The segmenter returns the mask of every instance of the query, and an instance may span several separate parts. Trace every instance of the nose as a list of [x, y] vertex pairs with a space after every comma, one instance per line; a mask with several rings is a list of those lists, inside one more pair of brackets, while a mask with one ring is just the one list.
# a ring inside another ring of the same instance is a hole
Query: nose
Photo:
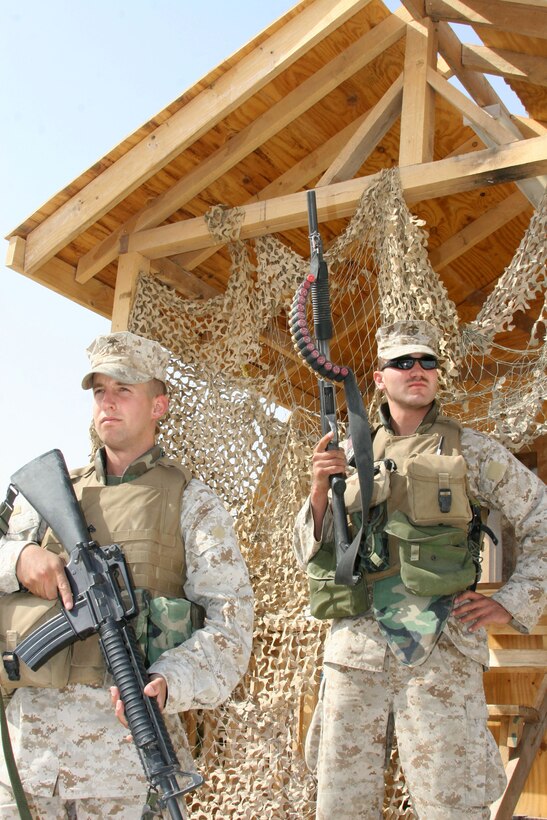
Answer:
[[103, 407], [114, 408], [116, 405], [116, 401], [114, 392], [112, 391], [105, 390], [102, 396], [101, 402]]

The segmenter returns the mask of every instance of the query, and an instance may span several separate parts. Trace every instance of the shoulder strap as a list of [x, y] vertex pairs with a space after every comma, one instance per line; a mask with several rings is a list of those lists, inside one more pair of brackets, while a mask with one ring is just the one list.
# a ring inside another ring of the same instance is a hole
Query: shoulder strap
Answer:
[[8, 488], [7, 494], [5, 499], [0, 506], [0, 536], [4, 536], [8, 532], [9, 526], [9, 522], [13, 509], [14, 502], [18, 492], [14, 486], [10, 484]]

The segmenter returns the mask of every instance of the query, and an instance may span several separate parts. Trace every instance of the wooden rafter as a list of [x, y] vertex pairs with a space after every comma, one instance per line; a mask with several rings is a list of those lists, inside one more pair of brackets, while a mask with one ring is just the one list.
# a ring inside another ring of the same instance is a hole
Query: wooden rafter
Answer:
[[[520, 141], [495, 149], [488, 149], [468, 155], [426, 164], [401, 168], [401, 179], [406, 198], [409, 203], [471, 189], [485, 185], [517, 180], [547, 172], [547, 136], [524, 141]], [[153, 258], [219, 245], [211, 236], [204, 217], [191, 219], [136, 233], [122, 239], [120, 252], [136, 251]], [[305, 198], [301, 192], [243, 207], [244, 217], [240, 234], [242, 239], [304, 226], [307, 222], [307, 211]], [[373, 176], [335, 184], [317, 190], [318, 221], [351, 216], [363, 191], [375, 180]]]
[[434, 94], [427, 80], [429, 70], [435, 73], [437, 46], [437, 38], [434, 26], [431, 20], [425, 18], [420, 21], [410, 21], [407, 27], [407, 33], [404, 68], [404, 85], [401, 118], [401, 134], [399, 150], [399, 166], [404, 166], [430, 162], [433, 158], [434, 124]]
[[453, 0], [425, 0], [425, 11], [432, 19], [474, 25], [486, 25], [499, 30], [531, 37], [547, 38], [547, 9], [545, 5], [530, 9], [517, 4], [491, 2], [491, 0]]
[[317, 187], [353, 178], [368, 156], [395, 122], [401, 111], [403, 84], [403, 78], [401, 74], [378, 102], [365, 117], [350, 139], [344, 144], [342, 149], [317, 183]]
[[77, 281], [83, 283], [114, 259], [118, 251], [116, 241], [125, 234], [141, 229], [158, 225], [189, 201], [200, 191], [214, 182], [230, 169], [320, 100], [347, 78], [372, 61], [378, 54], [405, 35], [405, 25], [400, 19], [393, 17], [376, 26], [346, 51], [302, 83], [279, 102], [222, 146], [207, 159], [160, 196], [135, 215], [102, 243], [81, 259], [78, 266]]
[[529, 203], [521, 193], [517, 191], [479, 217], [452, 236], [440, 246], [429, 252], [429, 259], [432, 267], [438, 272], [468, 251], [474, 246], [529, 208]]
[[507, 78], [518, 79], [542, 86], [547, 86], [547, 58], [503, 49], [497, 49], [471, 44], [463, 44], [462, 49], [462, 64], [466, 67], [475, 71], [481, 71]]
[[135, 146], [35, 229], [27, 240], [25, 267], [28, 274], [33, 274], [65, 244], [88, 227], [195, 140], [260, 89], [343, 21], [368, 4], [369, 0], [316, 0], [316, 2], [286, 24], [282, 30], [272, 35], [268, 41], [245, 57], [226, 73], [211, 87], [207, 88]]

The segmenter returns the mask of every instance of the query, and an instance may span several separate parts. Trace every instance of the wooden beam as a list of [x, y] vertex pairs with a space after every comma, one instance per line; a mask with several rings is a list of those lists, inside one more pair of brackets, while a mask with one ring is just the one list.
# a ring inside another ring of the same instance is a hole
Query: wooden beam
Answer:
[[536, 85], [547, 86], [547, 58], [524, 53], [470, 44], [463, 44], [462, 49], [462, 64], [467, 68], [512, 79], [523, 80]]
[[434, 96], [431, 86], [427, 81], [428, 70], [435, 72], [437, 45], [436, 31], [433, 22], [427, 18], [422, 21], [410, 21], [407, 28], [404, 68], [404, 82], [401, 119], [401, 133], [399, 151], [399, 167], [423, 162], [430, 162], [433, 158], [434, 126]]
[[547, 674], [545, 674], [539, 688], [535, 704], [538, 715], [538, 721], [534, 723], [527, 723], [524, 727], [520, 741], [506, 768], [508, 782], [502, 797], [491, 806], [491, 820], [511, 820], [514, 816], [514, 812], [537, 753], [540, 748], [547, 726]]
[[[531, 204], [537, 209], [542, 199], [547, 182], [547, 175], [542, 176], [519, 181], [516, 185], [528, 199]], [[504, 109], [496, 105], [487, 107], [485, 111], [499, 121], [501, 125], [514, 135], [514, 138], [521, 138], [521, 132], [513, 118], [507, 115]], [[487, 147], [493, 147], [498, 143], [490, 133], [486, 132], [477, 124], [472, 124], [473, 129]]]
[[84, 283], [115, 258], [122, 235], [158, 225], [259, 147], [359, 70], [372, 61], [381, 53], [405, 34], [405, 24], [395, 16], [386, 19], [319, 70], [222, 146], [164, 193], [139, 211], [97, 246], [81, 258], [78, 265], [77, 281]]
[[90, 283], [85, 287], [75, 282], [75, 268], [67, 263], [55, 257], [42, 266], [37, 274], [29, 275], [24, 265], [26, 242], [22, 237], [12, 236], [9, 241], [6, 265], [17, 272], [82, 306], [107, 318], [111, 316], [114, 293], [113, 289], [98, 281]]
[[[495, 184], [500, 184], [540, 174], [547, 170], [547, 136], [514, 143], [466, 155], [421, 165], [409, 166], [401, 169], [401, 181], [407, 202], [411, 203]], [[199, 217], [140, 232], [125, 238], [121, 244], [120, 252], [135, 251], [154, 258], [218, 245], [209, 233], [205, 219]], [[287, 196], [243, 206], [244, 216], [240, 234], [242, 239], [307, 226], [307, 209], [305, 192], [299, 192]], [[377, 179], [377, 174], [317, 189], [318, 220], [322, 221], [351, 216], [363, 192]]]
[[508, 670], [513, 670], [517, 669], [522, 672], [543, 670], [547, 670], [547, 649], [497, 649], [490, 648], [489, 668], [498, 671], [501, 669]]
[[341, 151], [318, 181], [317, 186], [322, 186], [349, 179], [353, 177], [395, 122], [401, 111], [403, 87], [403, 78], [401, 74], [392, 84], [388, 90], [368, 113], [359, 127], [346, 143]]
[[528, 201], [521, 193], [517, 191], [476, 219], [454, 235], [440, 246], [429, 253], [429, 259], [433, 268], [438, 272], [497, 230], [501, 228], [525, 211], [530, 207]]
[[188, 270], [168, 258], [162, 258], [151, 261], [150, 268], [158, 280], [172, 288], [183, 297], [194, 300], [199, 299], [207, 299], [218, 295], [221, 291], [199, 278]]
[[523, 137], [528, 138], [536, 136], [541, 136], [547, 133], [547, 127], [540, 122], [532, 118], [514, 114], [512, 114], [511, 119], [521, 133]]
[[254, 94], [340, 25], [368, 4], [371, 0], [316, 0], [250, 53], [142, 140], [39, 225], [27, 236], [26, 266], [29, 274], [34, 273], [59, 250], [95, 222], [203, 134]]
[[12, 236], [9, 241], [8, 249], [6, 259], [6, 266], [11, 269], [20, 272], [24, 270], [25, 253], [26, 247], [26, 242], [24, 238], [17, 236]]
[[493, 2], [488, 0], [431, 0], [426, 0], [425, 9], [427, 14], [434, 19], [473, 25], [486, 25], [496, 29], [526, 36], [547, 38], [547, 7], [526, 8], [517, 4]]
[[430, 69], [427, 75], [429, 83], [434, 90], [442, 96], [466, 118], [478, 126], [495, 141], [498, 145], [514, 141], [516, 137], [514, 133], [496, 118], [486, 111], [449, 82], [437, 74], [434, 70]]
[[[245, 204], [260, 201], [298, 191], [307, 186], [310, 181], [315, 179], [334, 159], [351, 139], [367, 117], [369, 113], [366, 113], [337, 133], [327, 141], [290, 168], [283, 174], [265, 187], [257, 194], [249, 198]], [[185, 270], [189, 271], [201, 264], [217, 251], [215, 249], [205, 249], [199, 251], [177, 255], [175, 259]]]
[[[440, 21], [437, 24], [437, 31], [439, 52], [463, 86], [479, 106], [501, 103], [501, 100], [484, 75], [478, 72], [468, 70], [462, 65], [461, 54], [461, 43], [455, 32], [447, 23]], [[425, 0], [402, 0], [404, 6], [415, 19], [420, 20], [427, 16], [425, 9]]]
[[[521, 138], [520, 131], [503, 109], [497, 105], [483, 109], [467, 98], [468, 97], [431, 69], [428, 73], [428, 81], [449, 103], [459, 109], [469, 123], [475, 132], [488, 147], [494, 147]], [[523, 180], [516, 184], [536, 209], [542, 197], [546, 182], [544, 178]]]
[[136, 253], [122, 255], [119, 257], [113, 307], [111, 328], [112, 332], [124, 331], [128, 329], [130, 316], [134, 301], [138, 278], [141, 273], [148, 273], [150, 269], [150, 261], [141, 255]]

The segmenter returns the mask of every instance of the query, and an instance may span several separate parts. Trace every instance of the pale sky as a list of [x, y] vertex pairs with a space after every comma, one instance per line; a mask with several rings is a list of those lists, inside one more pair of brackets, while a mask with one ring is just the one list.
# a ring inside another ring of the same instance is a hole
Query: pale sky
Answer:
[[[2, 0], [0, 7], [0, 109], [3, 118], [0, 133], [0, 229], [3, 238], [65, 186], [240, 47], [294, 5], [293, 0], [206, 0], [25, 0]], [[13, 471], [49, 449], [60, 448], [70, 469], [87, 463], [89, 450], [90, 395], [79, 386], [88, 364], [85, 350], [96, 335], [110, 331], [109, 321], [5, 267], [6, 241], [0, 251], [2, 286], [0, 413], [0, 495], [3, 499]], [[400, 3], [390, 0], [385, 4], [393, 11]], [[510, 109], [520, 114], [511, 100]]]

